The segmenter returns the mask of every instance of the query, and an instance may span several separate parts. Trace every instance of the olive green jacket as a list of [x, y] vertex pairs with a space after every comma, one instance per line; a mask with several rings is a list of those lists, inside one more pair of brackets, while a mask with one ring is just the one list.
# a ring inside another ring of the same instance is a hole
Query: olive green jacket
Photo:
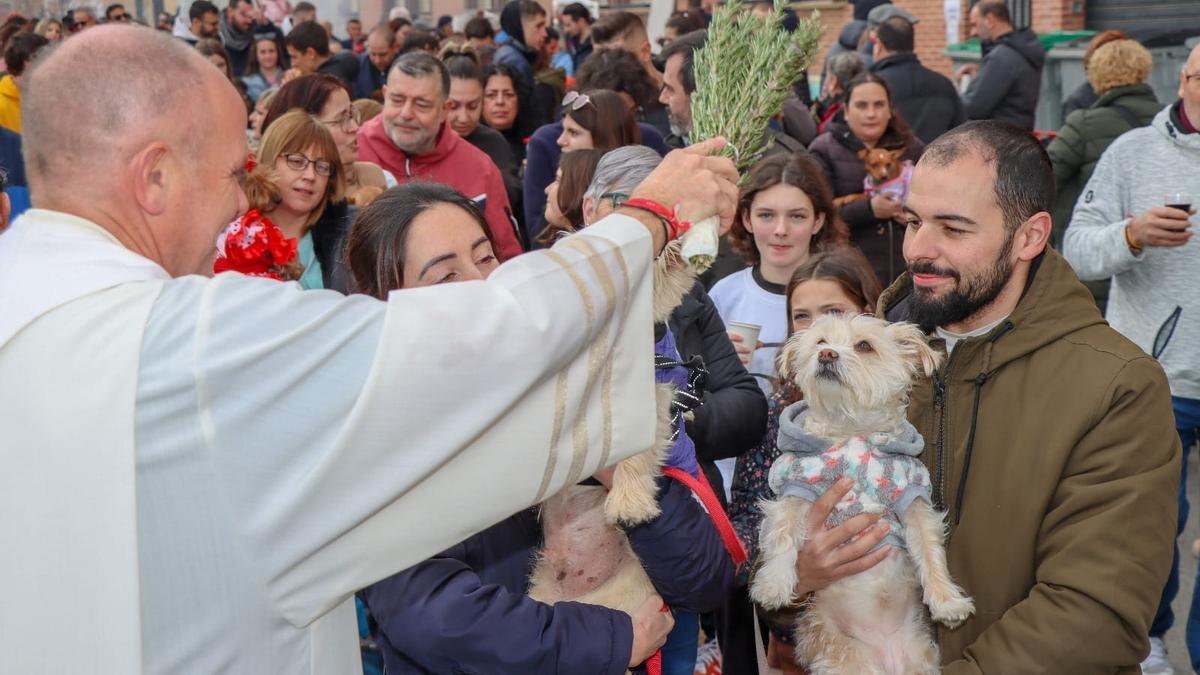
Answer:
[[[976, 613], [956, 629], [937, 628], [945, 675], [984, 673], [1001, 675], [1135, 673], [1148, 650], [1148, 633], [1172, 560], [1181, 454], [1166, 377], [1155, 361], [1104, 323], [1088, 292], [1059, 254], [1049, 248], [1036, 262], [1016, 311], [986, 336], [962, 340], [934, 378], [915, 384], [908, 416], [927, 441], [922, 458], [932, 474], [934, 505], [947, 511], [949, 570], [976, 602]], [[878, 304], [892, 321], [905, 318], [911, 282], [907, 274], [885, 291]]]

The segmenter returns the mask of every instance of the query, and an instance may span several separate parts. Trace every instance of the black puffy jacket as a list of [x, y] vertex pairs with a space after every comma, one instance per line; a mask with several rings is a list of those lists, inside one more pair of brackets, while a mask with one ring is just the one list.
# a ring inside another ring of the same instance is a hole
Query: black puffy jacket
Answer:
[[[842, 204], [838, 213], [850, 229], [850, 241], [859, 248], [871, 263], [880, 281], [885, 287], [906, 269], [902, 254], [904, 229], [893, 222], [876, 218], [867, 199]], [[844, 122], [837, 121], [830, 124], [828, 130], [815, 139], [809, 149], [811, 153], [822, 167], [835, 197], [839, 197], [862, 193], [866, 169], [857, 152], [865, 147]], [[924, 144], [914, 136], [904, 136], [890, 128], [876, 145], [889, 149], [906, 148], [902, 158], [916, 162], [923, 152]]]
[[686, 431], [695, 444], [697, 458], [715, 492], [724, 505], [723, 482], [714, 462], [718, 459], [735, 457], [756, 446], [764, 435], [767, 421], [767, 406], [765, 397], [755, 380], [746, 370], [737, 356], [718, 311], [700, 283], [696, 283], [672, 315], [669, 322], [681, 356], [685, 361], [696, 355], [701, 357], [708, 372], [704, 403], [694, 410], [694, 419], [686, 424]]

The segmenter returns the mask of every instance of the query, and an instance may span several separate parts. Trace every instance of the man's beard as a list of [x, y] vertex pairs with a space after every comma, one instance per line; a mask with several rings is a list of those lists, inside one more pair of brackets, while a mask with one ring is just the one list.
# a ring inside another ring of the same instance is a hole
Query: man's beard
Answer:
[[989, 268], [967, 280], [964, 284], [958, 271], [948, 268], [940, 268], [927, 261], [910, 262], [908, 268], [909, 274], [918, 273], [952, 277], [955, 286], [941, 296], [934, 296], [933, 291], [915, 285], [909, 300], [909, 315], [907, 320], [917, 324], [927, 334], [937, 328], [960, 322], [973, 316], [996, 300], [1011, 276], [1015, 263], [1010, 259], [1014, 233], [1006, 233], [1006, 239], [997, 258]]
[[668, 110], [668, 121], [671, 132], [676, 136], [682, 139], [688, 138], [691, 132], [691, 120], [685, 121]]
[[412, 156], [425, 154], [431, 151], [436, 143], [437, 131], [428, 133], [423, 130], [414, 136], [412, 131], [405, 130], [410, 134], [406, 137], [401, 137], [401, 133], [395, 126], [388, 124], [386, 128], [387, 135], [396, 147], [405, 153]]

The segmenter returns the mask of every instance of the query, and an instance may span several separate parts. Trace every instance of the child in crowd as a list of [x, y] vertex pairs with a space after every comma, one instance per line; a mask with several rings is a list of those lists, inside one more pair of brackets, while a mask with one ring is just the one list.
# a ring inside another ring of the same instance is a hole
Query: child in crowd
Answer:
[[584, 226], [583, 209], [583, 200], [587, 189], [592, 180], [597, 165], [605, 153], [605, 150], [589, 149], [561, 154], [559, 162], [559, 167], [554, 180], [545, 190], [547, 199], [544, 213], [546, 225], [539, 240], [542, 246], [549, 247], [560, 236], [576, 231]]
[[[845, 246], [813, 255], [792, 274], [785, 291], [785, 306], [779, 314], [786, 328], [785, 338], [805, 329], [822, 315], [872, 313], [882, 289], [867, 259], [856, 248]], [[776, 446], [779, 417], [786, 407], [802, 398], [802, 394], [787, 382], [777, 382], [768, 403], [769, 410], [767, 431], [760, 445], [737, 459], [732, 485], [729, 516], [749, 555], [749, 561], [744, 569], [753, 569], [757, 563], [759, 526], [762, 520], [759, 501], [773, 497], [767, 482], [772, 463], [780, 453]], [[768, 660], [786, 673], [800, 673], [793, 659], [789, 626], [781, 626], [778, 631], [772, 625], [768, 645]]]
[[[789, 331], [785, 313], [785, 287], [795, 270], [815, 253], [845, 244], [848, 234], [834, 207], [830, 189], [818, 164], [806, 155], [773, 155], [760, 161], [751, 169], [747, 183], [740, 196], [737, 218], [729, 235], [733, 247], [750, 266], [719, 281], [709, 294], [727, 327], [732, 321], [760, 326], [758, 345], [745, 344], [740, 334], [729, 333], [741, 360], [766, 394], [771, 394], [776, 376], [775, 359], [780, 344]], [[730, 485], [734, 459], [717, 461], [726, 486]]]

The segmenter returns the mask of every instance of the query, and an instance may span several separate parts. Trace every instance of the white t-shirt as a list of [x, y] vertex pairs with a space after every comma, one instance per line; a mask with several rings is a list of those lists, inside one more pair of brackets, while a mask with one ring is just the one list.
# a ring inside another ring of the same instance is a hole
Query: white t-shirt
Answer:
[[[763, 279], [756, 266], [733, 274], [717, 282], [709, 293], [725, 324], [733, 321], [760, 325], [759, 341], [765, 345], [753, 353], [747, 368], [767, 396], [772, 394], [777, 373], [775, 363], [779, 347], [787, 335], [788, 321], [786, 306], [786, 288], [782, 285], [774, 284]], [[716, 461], [724, 480], [727, 499], [730, 495], [730, 489], [736, 459], [732, 458]]]

